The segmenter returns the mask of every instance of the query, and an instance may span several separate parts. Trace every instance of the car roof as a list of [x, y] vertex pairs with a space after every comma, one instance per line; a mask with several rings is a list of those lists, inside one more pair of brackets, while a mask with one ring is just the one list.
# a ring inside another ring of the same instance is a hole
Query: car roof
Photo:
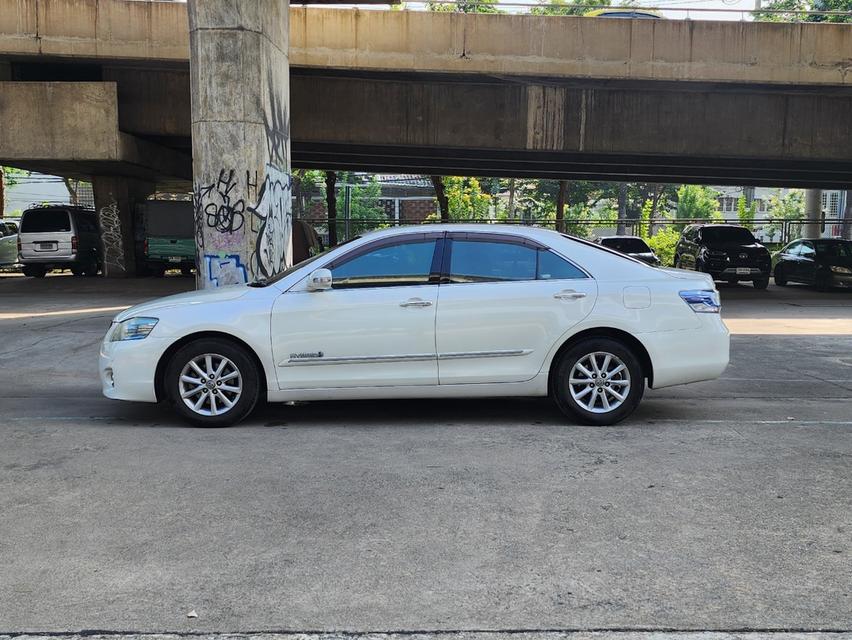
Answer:
[[564, 237], [564, 235], [554, 230], [539, 227], [525, 226], [513, 224], [467, 223], [432, 223], [388, 228], [365, 233], [360, 237], [369, 239], [398, 235], [437, 232], [459, 232], [501, 234], [512, 235], [533, 238], [551, 239], [555, 236]]

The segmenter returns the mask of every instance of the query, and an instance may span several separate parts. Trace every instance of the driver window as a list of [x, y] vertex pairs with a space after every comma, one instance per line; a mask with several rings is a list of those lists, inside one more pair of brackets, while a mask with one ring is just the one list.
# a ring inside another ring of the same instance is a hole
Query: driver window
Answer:
[[332, 268], [332, 285], [333, 289], [364, 287], [374, 287], [419, 285], [428, 284], [437, 240], [431, 239], [384, 245], [359, 255]]
[[814, 247], [811, 243], [807, 242], [803, 242], [800, 251], [800, 255], [805, 258], [814, 258], [816, 253]]

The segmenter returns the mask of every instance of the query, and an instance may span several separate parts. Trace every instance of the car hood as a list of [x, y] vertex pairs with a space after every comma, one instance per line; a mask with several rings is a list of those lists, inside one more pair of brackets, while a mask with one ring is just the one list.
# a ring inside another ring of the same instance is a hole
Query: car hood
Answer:
[[132, 317], [147, 316], [163, 309], [177, 306], [201, 304], [231, 300], [239, 298], [245, 295], [250, 291], [250, 287], [241, 284], [211, 289], [206, 289], [183, 293], [160, 298], [139, 304], [122, 311], [113, 319], [116, 323]]
[[762, 245], [758, 243], [738, 244], [740, 243], [712, 243], [707, 245], [708, 250], [713, 251], [722, 251], [729, 255], [745, 253], [750, 256], [768, 254], [768, 250]]

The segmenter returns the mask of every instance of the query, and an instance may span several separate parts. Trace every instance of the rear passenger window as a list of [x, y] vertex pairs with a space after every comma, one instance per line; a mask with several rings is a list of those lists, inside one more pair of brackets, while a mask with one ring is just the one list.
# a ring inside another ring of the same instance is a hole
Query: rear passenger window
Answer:
[[537, 250], [531, 247], [513, 243], [489, 241], [453, 240], [452, 247], [449, 278], [451, 283], [461, 283], [530, 280], [536, 279]]
[[547, 250], [540, 250], [538, 253], [538, 265], [537, 278], [542, 280], [573, 279], [585, 278], [586, 274], [578, 268], [563, 258], [552, 252]]
[[451, 251], [449, 281], [455, 283], [492, 282], [511, 281], [573, 279], [586, 277], [585, 273], [566, 260], [551, 251], [511, 242], [464, 240], [453, 240]]
[[71, 226], [69, 213], [65, 210], [45, 209], [34, 209], [26, 211], [23, 215], [23, 219], [21, 225], [21, 233], [35, 233], [66, 232], [71, 231]]

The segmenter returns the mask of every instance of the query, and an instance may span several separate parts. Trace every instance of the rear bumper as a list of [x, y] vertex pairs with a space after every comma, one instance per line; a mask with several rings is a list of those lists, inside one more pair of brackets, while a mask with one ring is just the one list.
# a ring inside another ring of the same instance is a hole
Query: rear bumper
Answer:
[[19, 262], [23, 265], [34, 264], [45, 266], [53, 265], [62, 266], [66, 266], [76, 264], [80, 262], [80, 256], [76, 254], [75, 255], [65, 256], [21, 256]]
[[[741, 279], [745, 280], [756, 279], [769, 279], [771, 270], [752, 267], [742, 267], [738, 268], [734, 267], [730, 267], [719, 271], [713, 271], [709, 273], [716, 279]], [[738, 271], [738, 269], [748, 269], [748, 273]]]
[[653, 388], [658, 388], [718, 378], [724, 371], [729, 363], [730, 337], [729, 331], [718, 314], [696, 314], [700, 320], [700, 326], [694, 329], [675, 331], [644, 333], [637, 335], [648, 351], [653, 367]]

